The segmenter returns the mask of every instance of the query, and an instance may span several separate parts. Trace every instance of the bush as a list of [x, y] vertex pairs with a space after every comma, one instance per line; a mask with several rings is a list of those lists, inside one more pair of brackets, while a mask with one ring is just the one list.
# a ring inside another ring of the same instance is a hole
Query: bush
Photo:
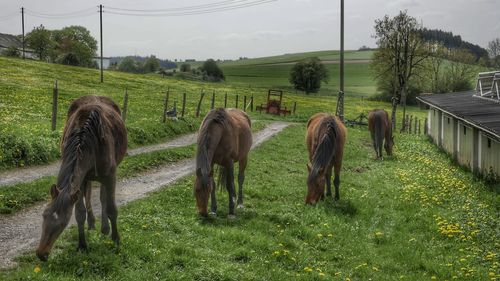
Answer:
[[183, 63], [180, 68], [180, 71], [183, 72], [190, 72], [191, 70], [191, 65], [186, 63]]
[[225, 80], [224, 74], [217, 64], [213, 59], [208, 59], [208, 60], [204, 62], [200, 69], [203, 74], [203, 80], [217, 82], [224, 80]]
[[14, 46], [12, 46], [2, 51], [2, 55], [4, 56], [11, 57], [20, 57], [21, 54], [20, 53], [19, 49]]
[[302, 61], [295, 64], [291, 71], [289, 80], [292, 85], [298, 90], [305, 91], [307, 94], [313, 92], [313, 93], [318, 92], [321, 86], [321, 81], [328, 82], [328, 73], [325, 67], [318, 58], [311, 58], [311, 59]]

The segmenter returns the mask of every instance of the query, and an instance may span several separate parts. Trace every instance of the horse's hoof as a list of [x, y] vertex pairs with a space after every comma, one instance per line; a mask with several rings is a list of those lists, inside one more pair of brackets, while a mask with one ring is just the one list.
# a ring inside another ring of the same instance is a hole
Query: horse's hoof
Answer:
[[214, 217], [218, 216], [217, 215], [216, 212], [211, 211], [210, 213], [209, 211], [209, 216]]
[[79, 252], [86, 252], [88, 248], [87, 247], [86, 245], [79, 245], [76, 250]]
[[242, 204], [238, 204], [237, 207], [239, 209], [244, 209], [244, 205]]
[[228, 214], [228, 219], [231, 220], [237, 219], [236, 218], [236, 216], [231, 214], [229, 216]]

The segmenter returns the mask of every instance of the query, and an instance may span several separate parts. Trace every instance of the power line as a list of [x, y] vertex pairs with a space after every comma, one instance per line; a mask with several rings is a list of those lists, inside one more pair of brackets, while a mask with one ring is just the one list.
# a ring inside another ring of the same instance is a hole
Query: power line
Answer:
[[207, 14], [239, 9], [265, 4], [278, 1], [279, 0], [257, 0], [230, 6], [220, 7], [207, 9], [203, 9], [191, 11], [182, 12], [164, 13], [142, 13], [118, 12], [107, 10], [104, 11], [109, 14], [121, 15], [130, 16], [153, 17], [160, 17], [179, 16], [183, 16], [203, 14]]
[[38, 12], [30, 9], [25, 9], [26, 11], [40, 16], [53, 17], [63, 17], [75, 15], [80, 14], [91, 11], [96, 11], [96, 8], [92, 7], [93, 8], [88, 8], [71, 12], [50, 14]]
[[19, 12], [14, 12], [16, 13], [13, 13], [1, 16], [0, 19], [0, 21], [4, 21], [9, 20], [15, 18], [19, 16]]
[[180, 11], [185, 11], [194, 10], [213, 7], [228, 5], [236, 4], [239, 2], [246, 2], [250, 0], [225, 0], [227, 1], [223, 1], [205, 4], [181, 7], [174, 8], [154, 9], [130, 9], [118, 8], [106, 6], [106, 8], [113, 10], [119, 11], [130, 12], [159, 12]]
[[31, 16], [39, 18], [52, 19], [68, 19], [85, 17], [92, 16], [90, 15], [94, 15], [98, 12], [95, 11], [79, 14], [70, 15], [66, 16], [46, 16], [42, 15], [34, 14], [28, 11], [25, 12], [25, 13]]

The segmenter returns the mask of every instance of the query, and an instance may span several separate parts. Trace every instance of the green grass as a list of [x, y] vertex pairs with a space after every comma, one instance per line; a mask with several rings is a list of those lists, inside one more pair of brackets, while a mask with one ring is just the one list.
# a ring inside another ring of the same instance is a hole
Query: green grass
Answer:
[[219, 192], [219, 213], [217, 218], [198, 219], [192, 192], [193, 176], [189, 176], [162, 190], [155, 192], [148, 197], [131, 203], [121, 208], [118, 221], [122, 239], [120, 249], [116, 249], [109, 237], [103, 237], [96, 231], [88, 231], [90, 251], [81, 253], [75, 251], [77, 240], [75, 228], [65, 230], [47, 263], [40, 263], [32, 252], [19, 258], [20, 267], [0, 272], [0, 279], [11, 280], [92, 280], [99, 279], [122, 280], [236, 280], [453, 280], [487, 280], [498, 273], [498, 216], [499, 197], [465, 171], [451, 166], [451, 159], [424, 138], [412, 135], [396, 135], [395, 156], [376, 162], [366, 129], [350, 128], [341, 177], [341, 200], [336, 203], [326, 200], [313, 207], [304, 205], [307, 156], [304, 141], [305, 124], [300, 124], [289, 128], [251, 152], [245, 187], [245, 210], [237, 210], [237, 220], [227, 220], [227, 193]]

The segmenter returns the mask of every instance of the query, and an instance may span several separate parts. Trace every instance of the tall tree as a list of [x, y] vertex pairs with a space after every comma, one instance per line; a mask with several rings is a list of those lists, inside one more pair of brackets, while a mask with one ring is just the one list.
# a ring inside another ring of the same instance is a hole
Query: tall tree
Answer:
[[393, 96], [392, 119], [394, 128], [396, 123], [396, 113], [398, 102], [403, 108], [402, 129], [405, 125], [406, 102], [409, 84], [414, 75], [416, 70], [423, 67], [425, 58], [428, 56], [427, 50], [418, 33], [421, 28], [416, 19], [408, 15], [406, 11], [400, 11], [399, 15], [391, 18], [387, 15], [383, 18], [375, 21], [375, 36], [379, 48], [374, 57], [374, 63], [378, 65], [379, 73], [379, 78], [386, 77], [393, 79]]
[[160, 61], [153, 55], [150, 56], [150, 57], [145, 60], [143, 67], [143, 72], [146, 73], [156, 72], [160, 67]]
[[70, 26], [53, 32], [53, 37], [57, 44], [57, 49], [59, 56], [58, 60], [63, 63], [68, 62], [82, 66], [93, 67], [94, 65], [93, 57], [95, 56], [97, 49], [97, 41], [93, 38], [88, 29], [82, 26]]
[[55, 44], [51, 37], [51, 31], [46, 29], [43, 25], [34, 28], [31, 32], [26, 35], [26, 41], [28, 48], [32, 49], [38, 56], [39, 60], [45, 60], [47, 59]]
[[490, 57], [492, 66], [495, 67], [500, 68], [500, 38], [496, 38], [488, 43], [488, 50]]

